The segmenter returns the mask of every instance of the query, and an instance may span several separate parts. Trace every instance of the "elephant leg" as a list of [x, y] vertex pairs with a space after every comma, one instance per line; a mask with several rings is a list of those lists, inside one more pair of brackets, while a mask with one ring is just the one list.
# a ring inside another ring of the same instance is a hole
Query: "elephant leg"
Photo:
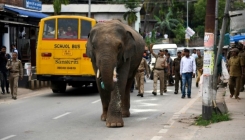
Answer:
[[115, 88], [111, 93], [111, 99], [108, 110], [106, 122], [106, 126], [109, 127], [120, 127], [124, 126], [124, 123], [122, 118], [121, 105], [121, 96], [119, 92], [119, 88], [118, 85], [120, 84], [116, 83], [115, 84]]
[[122, 100], [122, 113], [123, 117], [129, 117], [130, 115], [130, 110], [129, 112], [130, 106], [130, 89], [133, 82], [133, 78], [131, 78], [127, 80], [126, 88], [125, 89], [125, 93]]
[[104, 121], [106, 121], [108, 109], [110, 101], [110, 91], [105, 90], [101, 88], [101, 85], [100, 80], [96, 79], [98, 90], [100, 94], [102, 105], [102, 111], [103, 111], [101, 116], [101, 120]]

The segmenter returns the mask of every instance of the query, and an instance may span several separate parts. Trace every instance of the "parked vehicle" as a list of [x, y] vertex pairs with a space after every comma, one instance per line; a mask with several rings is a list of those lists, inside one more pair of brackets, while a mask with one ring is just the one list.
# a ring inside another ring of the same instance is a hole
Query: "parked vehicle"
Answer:
[[82, 16], [61, 15], [59, 16], [50, 16], [41, 20], [39, 26], [40, 26], [39, 31], [36, 57], [37, 75], [37, 79], [41, 81], [51, 81], [51, 88], [54, 93], [59, 92], [66, 92], [66, 86], [69, 85], [76, 87], [93, 84], [94, 88], [98, 89], [97, 88], [95, 79], [95, 75], [90, 58], [87, 57], [86, 52], [86, 46], [88, 35], [92, 27], [96, 24], [96, 20], [94, 19]]

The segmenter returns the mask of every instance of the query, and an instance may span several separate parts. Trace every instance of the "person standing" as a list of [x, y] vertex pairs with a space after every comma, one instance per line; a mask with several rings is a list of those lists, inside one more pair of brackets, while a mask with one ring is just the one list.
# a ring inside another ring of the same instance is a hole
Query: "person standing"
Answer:
[[[238, 56], [241, 57], [242, 60], [245, 61], [245, 56], [244, 45], [242, 44], [240, 44], [238, 50], [239, 48], [239, 52]], [[242, 78], [241, 76], [240, 84], [241, 82], [240, 87], [240, 92], [243, 92], [244, 91], [245, 77], [244, 75]]]
[[2, 76], [1, 83], [2, 94], [5, 94], [5, 89], [3, 88], [7, 88], [6, 89], [7, 94], [11, 93], [9, 91], [9, 87], [8, 74], [8, 70], [6, 68], [7, 60], [10, 59], [10, 55], [8, 54], [6, 54], [6, 47], [4, 46], [1, 47], [0, 58], [0, 72]]
[[178, 94], [179, 84], [180, 81], [181, 83], [180, 90], [182, 87], [182, 83], [180, 75], [180, 68], [181, 56], [181, 52], [179, 52], [181, 51], [177, 52], [177, 58], [175, 58], [173, 62], [173, 66], [172, 71], [173, 75], [175, 75], [175, 92], [173, 93]]
[[240, 87], [240, 83], [241, 77], [243, 77], [245, 76], [244, 69], [244, 63], [245, 63], [243, 59], [242, 58], [238, 56], [239, 50], [236, 48], [235, 48], [231, 50], [231, 55], [232, 55], [228, 61], [228, 70], [230, 75], [229, 84], [230, 94], [230, 98], [232, 98], [235, 94], [235, 98], [237, 99], [241, 99], [239, 97]]
[[164, 93], [168, 92], [167, 91], [167, 84], [168, 78], [170, 74], [170, 68], [169, 70], [170, 66], [169, 59], [167, 59], [168, 50], [166, 48], [165, 51], [163, 52], [165, 52], [164, 56], [166, 59], [168, 65], [169, 66], [165, 68], [164, 71]]
[[196, 76], [195, 75], [196, 69], [196, 64], [194, 59], [192, 58], [194, 57], [190, 57], [189, 53], [190, 53], [188, 49], [184, 49], [185, 55], [186, 56], [182, 57], [180, 67], [180, 74], [182, 78], [182, 97], [180, 98], [185, 98], [186, 93], [185, 86], [187, 82], [187, 94], [188, 98], [191, 98], [191, 93], [192, 77]]
[[18, 55], [16, 52], [13, 52], [12, 55], [12, 59], [9, 59], [7, 63], [6, 67], [9, 71], [10, 72], [9, 79], [10, 87], [11, 91], [12, 99], [17, 99], [17, 92], [18, 84], [19, 76], [22, 81], [23, 75], [23, 69], [21, 61], [17, 59]]
[[197, 56], [198, 56], [195, 60], [196, 62], [197, 72], [196, 87], [198, 87], [198, 84], [200, 80], [200, 78], [203, 72], [203, 57], [201, 56], [201, 52], [199, 51], [197, 51]]
[[156, 59], [155, 65], [153, 69], [154, 74], [153, 79], [154, 82], [153, 87], [153, 91], [152, 93], [155, 97], [157, 94], [157, 82], [159, 77], [160, 81], [160, 95], [163, 95], [164, 87], [164, 77], [165, 73], [164, 71], [166, 67], [167, 69], [168, 65], [166, 61], [166, 58], [164, 56], [164, 49], [160, 49], [159, 56], [153, 52], [152, 47], [153, 46], [151, 43], [150, 50], [150, 51], [152, 54]]
[[167, 62], [170, 68], [170, 72], [168, 76], [168, 86], [173, 86], [174, 82], [172, 75], [173, 75], [172, 71], [173, 61], [171, 57], [170, 58], [170, 53], [167, 53]]
[[149, 71], [147, 63], [145, 58], [143, 57], [137, 71], [136, 76], [136, 80], [138, 84], [138, 89], [139, 91], [137, 96], [139, 96], [143, 97], [144, 91], [144, 85], [145, 71], [146, 71], [147, 78], [149, 78]]
[[193, 52], [191, 56], [194, 58], [194, 61], [198, 56], [196, 52], [197, 52], [196, 49], [193, 49]]

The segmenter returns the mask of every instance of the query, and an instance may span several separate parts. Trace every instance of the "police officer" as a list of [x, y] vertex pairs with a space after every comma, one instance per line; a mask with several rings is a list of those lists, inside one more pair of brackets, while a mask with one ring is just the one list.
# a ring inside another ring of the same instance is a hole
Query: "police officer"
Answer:
[[139, 96], [143, 97], [144, 89], [144, 81], [145, 71], [146, 69], [147, 77], [148, 79], [149, 77], [149, 71], [147, 63], [145, 58], [143, 57], [139, 66], [135, 77], [136, 77], [136, 80], [138, 85], [138, 89], [139, 91], [137, 96]]
[[196, 87], [198, 87], [198, 84], [200, 80], [200, 78], [203, 72], [203, 56], [202, 58], [201, 53], [199, 49], [197, 52], [197, 58], [195, 59], [196, 63], [197, 72]]
[[[243, 44], [239, 44], [239, 48], [238, 46], [239, 52], [238, 56], [241, 57], [242, 60], [245, 61], [245, 56], [244, 45]], [[241, 80], [240, 84], [241, 82], [240, 87], [240, 91], [243, 92], [244, 91], [245, 77], [241, 77]]]
[[5, 94], [5, 91], [4, 86], [6, 89], [7, 94], [11, 93], [9, 91], [9, 87], [8, 74], [8, 70], [6, 68], [7, 60], [10, 59], [10, 55], [6, 53], [6, 47], [4, 46], [1, 47], [0, 58], [0, 71], [1, 77], [2, 75], [1, 82], [2, 94]]
[[157, 94], [157, 86], [158, 76], [160, 80], [160, 95], [163, 95], [164, 87], [164, 77], [165, 73], [164, 71], [166, 67], [167, 69], [168, 65], [166, 61], [166, 58], [164, 56], [164, 49], [160, 49], [159, 56], [153, 52], [152, 48], [153, 44], [151, 44], [150, 47], [150, 51], [152, 54], [156, 59], [155, 65], [153, 69], [154, 74], [153, 79], [154, 83], [153, 86], [153, 90], [152, 94], [156, 96]]
[[[163, 51], [165, 52], [164, 56], [166, 59], [166, 61], [168, 65], [169, 66], [165, 68], [164, 71], [164, 93], [168, 92], [167, 91], [167, 82], [169, 78], [170, 74], [170, 59], [169, 60], [167, 56], [168, 54], [168, 50], [166, 49]], [[170, 58], [170, 56], [168, 57]], [[171, 84], [170, 82], [169, 84]]]
[[175, 58], [173, 62], [173, 66], [172, 71], [173, 75], [175, 75], [175, 92], [173, 93], [178, 94], [179, 84], [179, 82], [181, 82], [181, 86], [179, 87], [182, 87], [182, 81], [180, 75], [180, 67], [181, 57], [181, 53], [179, 50], [177, 53], [177, 58]]
[[10, 72], [9, 79], [10, 87], [11, 91], [12, 99], [17, 99], [17, 92], [18, 84], [19, 76], [21, 80], [23, 77], [23, 69], [21, 61], [17, 59], [18, 55], [16, 52], [13, 52], [12, 55], [12, 59], [9, 59], [7, 63], [6, 67], [9, 71]]
[[235, 94], [235, 98], [237, 99], [241, 99], [239, 97], [240, 88], [240, 84], [241, 76], [243, 77], [245, 76], [244, 73], [244, 63], [245, 63], [241, 57], [238, 57], [239, 50], [236, 48], [235, 48], [231, 50], [231, 55], [232, 55], [229, 60], [228, 63], [228, 68], [230, 75], [229, 83], [230, 95], [231, 93], [230, 97], [232, 98]]

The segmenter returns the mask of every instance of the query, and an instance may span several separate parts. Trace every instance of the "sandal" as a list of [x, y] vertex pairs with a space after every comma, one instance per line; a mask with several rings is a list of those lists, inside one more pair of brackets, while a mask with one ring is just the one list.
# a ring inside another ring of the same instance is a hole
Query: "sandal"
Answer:
[[234, 97], [232, 96], [234, 95], [230, 95], [230, 98]]

